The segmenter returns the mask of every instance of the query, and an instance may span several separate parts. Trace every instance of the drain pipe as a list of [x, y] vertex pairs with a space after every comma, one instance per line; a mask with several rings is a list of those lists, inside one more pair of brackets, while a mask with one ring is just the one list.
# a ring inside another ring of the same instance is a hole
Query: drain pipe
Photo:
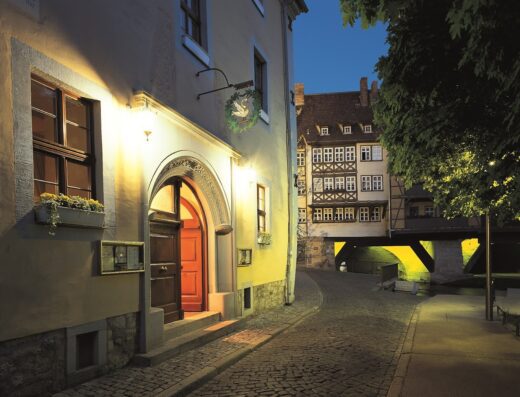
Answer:
[[285, 120], [286, 118], [286, 146], [287, 168], [288, 198], [288, 239], [286, 273], [285, 298], [285, 304], [289, 305], [294, 301], [293, 276], [296, 272], [292, 268], [293, 247], [295, 232], [293, 229], [293, 201], [294, 197], [293, 176], [293, 161], [290, 113], [290, 102], [289, 87], [290, 81], [289, 77], [288, 52], [288, 40], [286, 24], [288, 20], [287, 8], [288, 4], [288, 0], [280, 0], [282, 11], [281, 24], [283, 40], [283, 60], [284, 82]]

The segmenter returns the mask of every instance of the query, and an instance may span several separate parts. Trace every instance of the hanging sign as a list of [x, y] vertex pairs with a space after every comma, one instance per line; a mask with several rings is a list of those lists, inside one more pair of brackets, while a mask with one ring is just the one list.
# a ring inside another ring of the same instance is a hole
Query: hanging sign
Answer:
[[228, 126], [233, 132], [241, 133], [249, 129], [255, 125], [260, 115], [261, 106], [259, 94], [255, 90], [249, 89], [242, 92], [236, 92], [227, 100], [225, 108], [225, 115]]

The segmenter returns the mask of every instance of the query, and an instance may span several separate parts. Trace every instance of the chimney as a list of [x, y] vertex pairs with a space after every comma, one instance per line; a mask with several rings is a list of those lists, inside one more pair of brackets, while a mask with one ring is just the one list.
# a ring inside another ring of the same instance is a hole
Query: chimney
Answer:
[[361, 106], [365, 107], [368, 106], [368, 86], [367, 77], [362, 77], [360, 80], [360, 100]]
[[371, 84], [370, 95], [370, 103], [373, 104], [377, 101], [378, 93], [378, 85], [377, 81], [374, 80]]
[[295, 91], [295, 105], [298, 109], [298, 107], [302, 107], [304, 104], [304, 84], [302, 83], [295, 83], [294, 89]]

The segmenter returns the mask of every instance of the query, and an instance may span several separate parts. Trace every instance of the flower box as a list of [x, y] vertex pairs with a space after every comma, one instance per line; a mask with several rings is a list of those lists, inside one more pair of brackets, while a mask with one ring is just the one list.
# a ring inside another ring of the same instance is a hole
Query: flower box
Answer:
[[[62, 207], [58, 206], [57, 211], [59, 218], [57, 222], [58, 225], [75, 227], [92, 228], [103, 228], [104, 224], [105, 213], [103, 212], [89, 211], [73, 208]], [[42, 224], [51, 224], [51, 208], [45, 205], [40, 205], [34, 208], [36, 221]]]

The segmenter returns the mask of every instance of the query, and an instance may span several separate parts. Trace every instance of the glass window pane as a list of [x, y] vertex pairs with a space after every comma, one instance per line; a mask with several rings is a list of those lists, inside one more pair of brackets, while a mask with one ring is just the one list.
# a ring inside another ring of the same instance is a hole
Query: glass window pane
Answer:
[[77, 127], [71, 124], [67, 124], [67, 146], [76, 149], [89, 153], [90, 151], [89, 138], [88, 129], [81, 127]]
[[34, 178], [38, 180], [55, 183], [58, 183], [58, 159], [55, 157], [44, 153], [39, 151], [34, 151]]
[[57, 138], [56, 119], [50, 116], [41, 113], [37, 111], [33, 110], [32, 113], [32, 122], [33, 136], [39, 138], [48, 140], [53, 142], [57, 142]]
[[31, 102], [32, 106], [39, 109], [52, 114], [56, 115], [57, 94], [56, 91], [49, 88], [33, 80], [31, 82]]
[[171, 213], [175, 213], [174, 189], [174, 185], [167, 185], [162, 187], [159, 191], [154, 197], [151, 204], [151, 208], [155, 210], [167, 212]]
[[87, 127], [87, 122], [88, 110], [87, 106], [83, 103], [70, 97], [66, 97], [66, 119], [83, 127]]
[[91, 192], [90, 190], [86, 190], [71, 188], [69, 187], [67, 190], [67, 195], [72, 196], [80, 196], [80, 197], [88, 199], [91, 198]]
[[54, 184], [37, 181], [35, 181], [34, 184], [34, 201], [36, 202], [40, 201], [40, 196], [42, 193], [46, 193], [57, 194], [59, 193], [58, 185]]
[[71, 161], [67, 161], [68, 183], [68, 187], [81, 188], [79, 189], [91, 190], [91, 183], [90, 166], [82, 164]]

